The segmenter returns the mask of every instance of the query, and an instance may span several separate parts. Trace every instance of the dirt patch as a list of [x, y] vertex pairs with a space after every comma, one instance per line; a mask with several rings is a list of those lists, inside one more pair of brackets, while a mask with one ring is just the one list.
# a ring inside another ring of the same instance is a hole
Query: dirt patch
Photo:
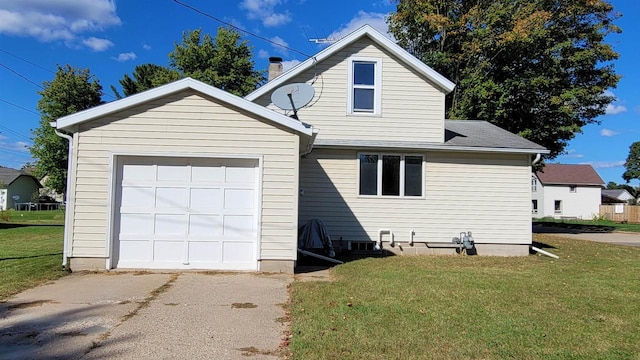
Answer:
[[161, 294], [165, 292], [170, 288], [180, 275], [181, 274], [175, 274], [170, 277], [168, 281], [164, 284], [152, 291], [148, 297], [143, 301], [138, 303], [137, 307], [126, 315], [121, 319], [122, 322], [126, 321], [133, 317], [138, 313], [140, 309], [148, 307], [150, 302], [154, 300]]
[[231, 306], [231, 308], [250, 309], [248, 308], [257, 308], [257, 305], [252, 303], [232, 303]]
[[48, 300], [38, 300], [34, 301], [28, 302], [14, 304], [7, 307], [9, 308], [6, 309], [11, 310], [29, 308], [41, 306], [49, 303], [56, 304], [60, 303], [58, 301]]

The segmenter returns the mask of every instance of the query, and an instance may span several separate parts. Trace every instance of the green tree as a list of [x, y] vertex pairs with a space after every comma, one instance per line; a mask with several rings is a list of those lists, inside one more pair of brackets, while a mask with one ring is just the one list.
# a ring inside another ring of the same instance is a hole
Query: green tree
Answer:
[[101, 103], [102, 88], [98, 81], [90, 73], [89, 69], [78, 69], [67, 65], [63, 67], [58, 66], [54, 79], [43, 83], [43, 90], [39, 92], [41, 98], [36, 106], [41, 114], [39, 128], [32, 129], [33, 139], [33, 145], [30, 149], [31, 153], [35, 160], [35, 172], [38, 177], [49, 176], [45, 185], [53, 189], [60, 194], [66, 194], [67, 167], [68, 161], [68, 142], [55, 134], [54, 130], [49, 124], [61, 117], [96, 106]]
[[254, 70], [254, 63], [252, 59], [252, 49], [246, 40], [242, 41], [239, 33], [233, 29], [220, 27], [214, 40], [206, 33], [203, 37], [201, 29], [183, 32], [181, 44], [176, 43], [174, 49], [169, 55], [171, 67], [179, 71], [183, 74], [239, 96], [243, 96], [254, 90], [265, 80], [264, 72]]
[[[132, 76], [125, 74], [123, 78], [119, 82], [122, 87], [124, 97], [156, 87], [182, 78], [181, 73], [174, 69], [149, 63], [147, 64], [137, 65], [134, 69]], [[112, 84], [111, 89], [117, 98], [119, 99], [123, 97]]]
[[607, 2], [599, 0], [397, 0], [397, 10], [389, 16], [390, 30], [400, 45], [433, 68], [456, 83], [457, 87], [447, 98], [447, 116], [454, 119], [483, 119], [542, 145], [552, 151], [548, 157], [552, 158], [563, 152], [567, 142], [587, 124], [598, 123], [597, 117], [605, 113], [606, 106], [613, 101], [613, 97], [605, 95], [605, 90], [616, 86], [620, 78], [615, 72], [611, 62], [620, 56], [604, 40], [608, 34], [621, 32], [614, 22], [619, 16]]
[[625, 162], [625, 166], [626, 170], [621, 177], [628, 183], [634, 179], [640, 179], [640, 141], [631, 144], [628, 156]]

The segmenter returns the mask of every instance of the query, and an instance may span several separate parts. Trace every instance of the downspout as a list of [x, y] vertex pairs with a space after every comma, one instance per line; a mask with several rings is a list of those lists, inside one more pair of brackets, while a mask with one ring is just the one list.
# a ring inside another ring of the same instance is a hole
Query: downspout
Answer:
[[531, 164], [532, 166], [539, 162], [541, 158], [541, 153], [538, 153], [534, 159]]
[[69, 176], [71, 176], [71, 171], [73, 148], [73, 138], [69, 135], [58, 131], [56, 122], [49, 123], [54, 129], [56, 135], [65, 139], [69, 142], [68, 151], [67, 181], [66, 187], [65, 210], [65, 218], [63, 246], [63, 254], [62, 267], [67, 269], [67, 261], [69, 249], [69, 237], [70, 231], [69, 227], [71, 215], [72, 201]]

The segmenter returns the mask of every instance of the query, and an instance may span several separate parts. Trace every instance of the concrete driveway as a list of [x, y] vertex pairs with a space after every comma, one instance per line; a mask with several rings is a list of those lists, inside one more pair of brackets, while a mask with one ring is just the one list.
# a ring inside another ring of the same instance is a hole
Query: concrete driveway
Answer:
[[281, 352], [280, 345], [287, 335], [288, 323], [285, 305], [288, 301], [288, 286], [293, 279], [290, 275], [179, 273], [115, 273], [73, 274], [54, 282], [21, 293], [0, 304], [0, 358], [7, 359], [245, 359], [276, 359]]
[[616, 232], [614, 233], [554, 233], [548, 235], [555, 235], [564, 237], [569, 238], [585, 240], [608, 243], [622, 245], [640, 247], [640, 233], [630, 233]]

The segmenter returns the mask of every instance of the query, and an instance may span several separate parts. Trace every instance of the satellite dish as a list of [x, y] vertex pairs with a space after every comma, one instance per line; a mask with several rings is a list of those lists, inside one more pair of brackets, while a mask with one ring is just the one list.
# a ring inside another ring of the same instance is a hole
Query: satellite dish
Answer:
[[315, 89], [310, 85], [303, 83], [294, 83], [285, 85], [277, 89], [272, 93], [271, 98], [272, 103], [283, 110], [293, 110], [294, 113], [293, 117], [297, 119], [297, 110], [306, 105], [312, 100], [315, 94]]

